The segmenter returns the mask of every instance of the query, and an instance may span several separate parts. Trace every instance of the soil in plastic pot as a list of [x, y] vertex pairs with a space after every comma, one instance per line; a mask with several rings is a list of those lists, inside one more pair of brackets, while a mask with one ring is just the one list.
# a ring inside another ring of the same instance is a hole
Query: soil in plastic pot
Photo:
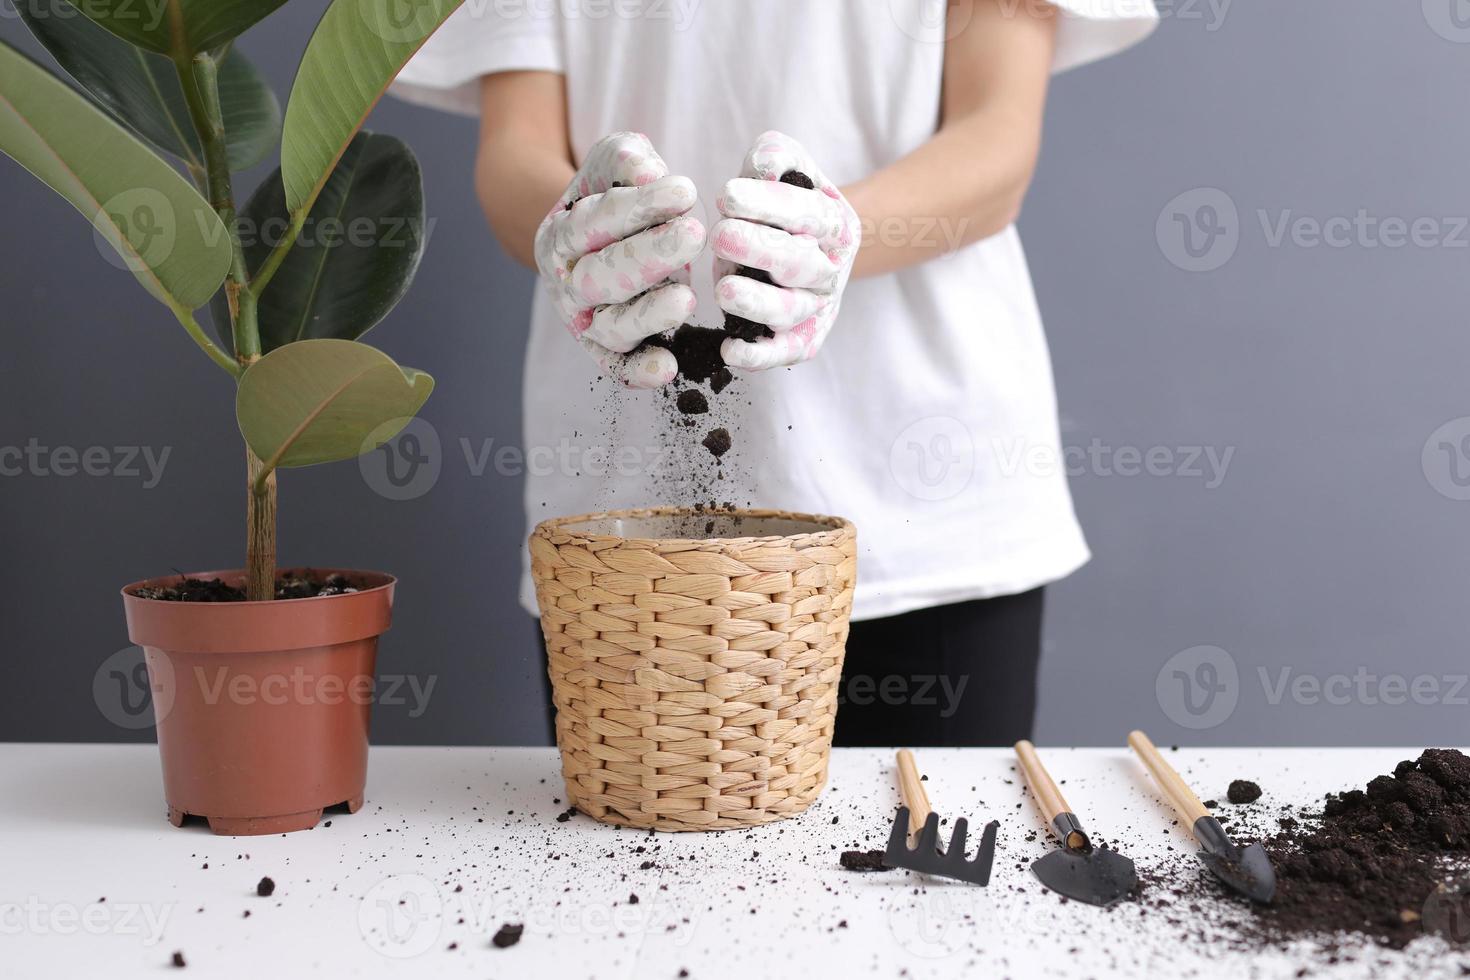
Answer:
[[231, 592], [244, 581], [242, 571], [212, 572], [137, 582], [122, 590], [130, 639], [143, 647], [151, 684], [169, 820], [180, 827], [189, 816], [205, 819], [216, 834], [244, 835], [288, 832], [314, 827], [325, 808], [342, 805], [354, 813], [363, 803], [377, 639], [390, 625], [395, 578], [381, 573], [334, 569], [282, 573], [287, 593], [312, 596], [261, 602], [241, 601]]

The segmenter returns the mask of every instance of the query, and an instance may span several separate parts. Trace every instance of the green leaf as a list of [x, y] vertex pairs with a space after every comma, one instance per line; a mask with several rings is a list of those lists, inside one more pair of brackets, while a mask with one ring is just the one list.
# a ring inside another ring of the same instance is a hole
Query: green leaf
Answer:
[[[423, 255], [425, 218], [421, 170], [409, 147], [396, 138], [363, 131], [354, 138], [316, 201], [296, 243], [259, 298], [258, 317], [262, 350], [267, 352], [285, 344], [312, 338], [358, 339], [381, 320], [406, 293]], [[242, 212], [241, 234], [245, 242], [246, 264], [253, 276], [289, 225], [279, 170], [261, 185]]]
[[223, 223], [198, 192], [160, 157], [83, 96], [8, 45], [0, 44], [0, 149], [70, 201], [93, 225], [150, 293], [173, 308], [193, 309], [204, 304], [222, 283], [230, 264], [232, 247]]
[[351, 458], [373, 450], [396, 435], [425, 402], [433, 387], [433, 379], [423, 372], [401, 367], [384, 353], [366, 345], [347, 340], [321, 339], [288, 344], [266, 355], [246, 370], [237, 389], [237, 419], [245, 440], [269, 469], [310, 465]]
[[[203, 167], [203, 152], [194, 129], [173, 62], [164, 56], [137, 48], [92, 22], [66, 0], [16, 0], [17, 10], [34, 35], [68, 73], [109, 112], [154, 146], [197, 167]], [[230, 165], [233, 170], [244, 170], [270, 155], [280, 135], [281, 111], [276, 97], [257, 68], [232, 48], [219, 65], [218, 83]]]
[[286, 0], [85, 0], [80, 7], [83, 13], [119, 37], [137, 46], [176, 58], [188, 58], [199, 52], [212, 50], [226, 43], [281, 6]]
[[411, 3], [382, 0], [333, 0], [309, 41], [288, 99], [283, 133], [282, 168], [287, 206], [293, 214], [307, 207], [381, 95], [418, 48], [460, 4], [461, 0], [415, 0]]

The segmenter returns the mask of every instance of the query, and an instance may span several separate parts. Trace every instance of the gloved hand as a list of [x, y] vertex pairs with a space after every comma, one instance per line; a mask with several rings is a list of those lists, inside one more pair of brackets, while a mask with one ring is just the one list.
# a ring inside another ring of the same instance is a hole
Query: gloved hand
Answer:
[[696, 191], [690, 179], [669, 175], [667, 166], [643, 134], [616, 133], [603, 138], [589, 152], [579, 172], [537, 231], [534, 250], [540, 275], [570, 332], [610, 375], [630, 387], [654, 388], [672, 381], [678, 369], [673, 353], [655, 346], [630, 355], [646, 338], [674, 328], [689, 320], [697, 299], [688, 282], [688, 265], [702, 251], [706, 235], [702, 223], [687, 214], [696, 202]]
[[[752, 371], [786, 366], [810, 359], [820, 348], [832, 326], [861, 241], [860, 218], [835, 185], [827, 179], [798, 141], [772, 130], [759, 136], [746, 158], [740, 176], [728, 182], [716, 205], [724, 218], [712, 230], [717, 301], [724, 311], [767, 326], [775, 335], [750, 341], [728, 338], [722, 345], [723, 358], [730, 366]], [[815, 187], [809, 190], [781, 179], [793, 171], [807, 175]], [[767, 273], [772, 283], [734, 273], [741, 268]]]

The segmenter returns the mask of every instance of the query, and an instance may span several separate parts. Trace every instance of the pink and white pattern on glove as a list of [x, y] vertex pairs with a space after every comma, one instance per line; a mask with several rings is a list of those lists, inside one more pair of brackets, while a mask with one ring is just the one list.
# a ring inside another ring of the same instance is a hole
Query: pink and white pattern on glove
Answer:
[[[716, 204], [723, 218], [711, 231], [716, 298], [723, 311], [766, 325], [775, 335], [750, 342], [732, 338], [722, 344], [722, 355], [729, 366], [754, 371], [792, 365], [812, 358], [820, 349], [832, 327], [861, 242], [861, 226], [857, 213], [796, 140], [777, 131], [762, 133], [746, 157], [740, 177], [727, 182]], [[782, 182], [779, 178], [793, 170], [806, 174], [815, 185], [813, 190]], [[734, 273], [740, 265], [768, 273], [774, 285]]]
[[688, 266], [705, 246], [704, 225], [688, 214], [698, 199], [692, 181], [672, 175], [645, 135], [615, 132], [591, 148], [579, 172], [536, 232], [535, 255], [540, 276], [570, 333], [607, 373], [632, 388], [655, 388], [670, 382], [678, 370], [673, 354], [658, 346], [637, 350], [645, 339], [677, 327], [691, 318], [697, 298], [688, 283]]

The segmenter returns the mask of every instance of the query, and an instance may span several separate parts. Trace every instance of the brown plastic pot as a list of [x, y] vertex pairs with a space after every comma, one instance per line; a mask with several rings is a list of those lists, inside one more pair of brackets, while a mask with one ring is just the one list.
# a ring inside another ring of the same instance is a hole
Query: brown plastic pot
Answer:
[[[353, 813], [363, 804], [377, 638], [389, 628], [396, 578], [379, 572], [313, 568], [316, 575], [340, 574], [366, 587], [344, 595], [277, 601], [210, 603], [145, 599], [134, 594], [138, 588], [178, 583], [177, 575], [128, 584], [122, 592], [130, 640], [143, 647], [150, 680], [169, 821], [179, 827], [188, 815], [205, 818], [214, 834], [247, 836], [313, 828], [326, 807], [342, 804]], [[193, 573], [191, 577], [243, 585], [243, 570]]]

